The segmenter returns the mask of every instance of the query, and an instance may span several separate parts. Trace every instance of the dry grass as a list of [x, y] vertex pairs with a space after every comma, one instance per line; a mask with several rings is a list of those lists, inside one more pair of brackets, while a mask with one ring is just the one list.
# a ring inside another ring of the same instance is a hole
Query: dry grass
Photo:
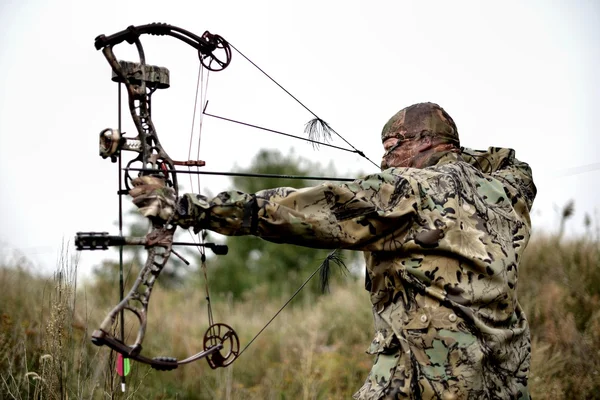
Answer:
[[600, 248], [598, 240], [586, 238], [559, 243], [556, 237], [538, 237], [528, 249], [520, 270], [519, 297], [529, 319], [533, 337], [532, 356], [533, 361], [531, 377], [533, 398], [563, 399], [567, 398], [590, 399], [600, 398]]
[[[127, 393], [121, 395], [110, 352], [105, 348], [96, 348], [90, 344], [88, 327], [94, 329], [109, 307], [106, 293], [96, 296], [97, 287], [77, 290], [72, 263], [62, 260], [57, 273], [50, 279], [36, 277], [23, 267], [0, 268], [0, 398], [72, 399], [76, 398], [223, 399], [347, 399], [362, 383], [371, 365], [371, 358], [364, 351], [369, 344], [372, 327], [368, 296], [360, 282], [348, 282], [332, 288], [332, 294], [315, 299], [305, 296], [286, 309], [235, 363], [227, 369], [211, 370], [203, 361], [166, 373], [157, 372], [141, 365], [133, 364]], [[530, 244], [520, 268], [519, 295], [531, 324], [533, 339], [531, 390], [533, 397], [539, 399], [600, 399], [600, 243], [597, 237], [565, 240], [555, 236], [538, 235]], [[151, 300], [148, 332], [143, 351], [151, 355], [186, 356], [201, 350], [207, 325], [206, 306], [202, 288], [186, 288], [170, 291], [158, 287]], [[243, 302], [234, 303], [226, 299], [213, 299], [215, 319], [236, 328], [243, 347], [287, 299], [268, 299], [265, 288], [259, 288]], [[133, 336], [135, 327], [129, 324], [126, 329]]]

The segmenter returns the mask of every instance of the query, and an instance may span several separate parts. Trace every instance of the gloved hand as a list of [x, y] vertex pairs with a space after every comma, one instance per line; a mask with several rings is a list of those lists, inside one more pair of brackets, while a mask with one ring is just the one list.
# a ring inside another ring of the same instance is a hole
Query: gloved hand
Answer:
[[133, 199], [133, 203], [139, 208], [139, 212], [144, 216], [151, 219], [157, 219], [164, 222], [168, 221], [173, 217], [176, 204], [176, 200], [175, 191], [171, 188], [165, 186], [165, 181], [161, 178], [150, 176], [143, 176], [132, 180], [133, 187], [129, 192]]
[[178, 202], [176, 213], [173, 220], [173, 223], [185, 229], [192, 227], [197, 234], [202, 229], [208, 227], [208, 219], [210, 204], [205, 196], [189, 193], [182, 196]]

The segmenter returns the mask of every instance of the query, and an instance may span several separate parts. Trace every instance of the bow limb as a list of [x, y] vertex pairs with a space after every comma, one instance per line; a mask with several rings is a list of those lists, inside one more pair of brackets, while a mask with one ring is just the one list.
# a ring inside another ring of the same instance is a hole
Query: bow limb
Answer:
[[[180, 365], [186, 364], [205, 357], [209, 365], [213, 369], [230, 365], [238, 357], [240, 348], [239, 339], [236, 333], [230, 326], [220, 323], [210, 325], [204, 336], [204, 350], [183, 360], [178, 360], [173, 357], [156, 357], [151, 359], [141, 355], [143, 340], [146, 332], [148, 307], [154, 283], [167, 262], [172, 251], [174, 227], [169, 228], [154, 226], [151, 232], [143, 239], [116, 239], [118, 243], [145, 244], [148, 252], [147, 260], [130, 291], [118, 305], [113, 308], [105, 318], [98, 329], [92, 333], [92, 342], [98, 346], [105, 345], [133, 360], [147, 364], [158, 370], [171, 370], [176, 368]], [[118, 339], [111, 332], [118, 315], [125, 310], [129, 311], [137, 317], [139, 324], [137, 336], [133, 344], [129, 345]]]
[[114, 46], [125, 41], [131, 44], [139, 41], [139, 36], [143, 34], [148, 34], [162, 36], [167, 35], [178, 39], [196, 49], [201, 63], [206, 68], [211, 71], [220, 71], [226, 68], [231, 61], [231, 48], [227, 41], [219, 35], [212, 34], [206, 30], [202, 36], [198, 36], [184, 29], [171, 25], [163, 23], [151, 23], [151, 24], [136, 26], [130, 26], [126, 29], [109, 36], [103, 35], [99, 35], [95, 40], [95, 47], [98, 50]]
[[[92, 342], [98, 346], [105, 345], [131, 359], [148, 365], [155, 369], [164, 371], [176, 369], [178, 366], [190, 363], [203, 358], [207, 359], [209, 366], [213, 369], [230, 365], [238, 356], [240, 347], [238, 336], [232, 328], [225, 324], [211, 324], [204, 336], [204, 350], [180, 361], [174, 357], [161, 357], [149, 358], [142, 355], [142, 342], [146, 332], [148, 307], [153, 286], [169, 258], [172, 248], [174, 228], [168, 228], [155, 227], [150, 234], [146, 237], [148, 254], [147, 260], [130, 291], [121, 302], [110, 311], [99, 327], [92, 335]], [[111, 331], [118, 314], [126, 310], [131, 312], [138, 318], [139, 326], [138, 333], [134, 343], [130, 346], [112, 335]]]

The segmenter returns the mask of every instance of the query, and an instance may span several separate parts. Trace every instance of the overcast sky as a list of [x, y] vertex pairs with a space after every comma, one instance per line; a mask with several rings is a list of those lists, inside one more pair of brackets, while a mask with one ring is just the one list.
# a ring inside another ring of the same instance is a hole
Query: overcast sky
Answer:
[[[117, 231], [116, 166], [98, 156], [98, 133], [104, 128], [117, 126], [116, 84], [110, 82], [110, 66], [93, 45], [96, 35], [115, 33], [129, 26], [164, 21], [201, 35], [205, 30], [219, 34], [251, 58], [377, 164], [381, 155], [380, 131], [386, 121], [402, 107], [427, 100], [440, 104], [456, 121], [463, 145], [474, 148], [494, 146], [515, 148], [518, 158], [531, 164], [538, 189], [533, 215], [535, 232], [558, 228], [557, 208], [574, 198], [577, 211], [568, 232], [583, 232], [584, 214], [590, 214], [599, 224], [600, 127], [600, 3], [596, 1], [505, 1], [501, 2], [449, 1], [218, 1], [64, 1], [0, 0], [0, 180], [2, 191], [0, 213], [0, 247], [4, 256], [14, 251], [29, 258], [39, 269], [52, 272], [64, 241], [71, 241], [76, 231]], [[300, 135], [310, 115], [234, 52], [230, 68], [210, 75], [208, 88], [209, 112]], [[174, 159], [187, 159], [198, 64], [194, 49], [170, 37], [142, 36], [148, 63], [169, 68], [172, 87], [153, 96], [153, 118], [164, 147]], [[224, 171], [247, 165], [260, 148], [294, 149], [305, 157], [323, 163], [333, 162], [343, 176], [376, 171], [372, 165], [356, 156], [299, 143], [264, 132], [206, 119], [202, 131], [201, 159], [206, 160], [207, 170]], [[202, 179], [203, 189], [215, 193], [229, 186], [225, 178]], [[132, 47], [125, 43], [115, 48], [116, 56], [136, 61]], [[83, 254], [80, 269], [86, 272], [103, 255]], [[124, 131], [134, 132], [128, 112], [124, 111]]]

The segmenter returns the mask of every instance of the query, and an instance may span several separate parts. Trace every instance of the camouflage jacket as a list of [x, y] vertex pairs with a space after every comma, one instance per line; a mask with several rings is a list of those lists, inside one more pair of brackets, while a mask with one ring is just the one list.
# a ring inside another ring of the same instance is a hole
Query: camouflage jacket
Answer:
[[206, 223], [209, 229], [227, 235], [255, 235], [270, 241], [320, 248], [338, 248], [363, 250], [366, 262], [366, 289], [370, 291], [375, 320], [375, 335], [368, 352], [377, 356], [372, 370], [364, 385], [354, 396], [358, 399], [419, 398], [462, 399], [499, 399], [528, 398], [527, 379], [530, 362], [530, 344], [528, 323], [516, 297], [519, 263], [530, 236], [530, 211], [536, 191], [528, 165], [516, 160], [512, 149], [491, 148], [487, 151], [464, 150], [462, 154], [446, 153], [435, 166], [422, 169], [391, 168], [347, 184], [328, 183], [302, 189], [278, 188], [248, 194], [234, 191], [221, 193], [211, 201]]

